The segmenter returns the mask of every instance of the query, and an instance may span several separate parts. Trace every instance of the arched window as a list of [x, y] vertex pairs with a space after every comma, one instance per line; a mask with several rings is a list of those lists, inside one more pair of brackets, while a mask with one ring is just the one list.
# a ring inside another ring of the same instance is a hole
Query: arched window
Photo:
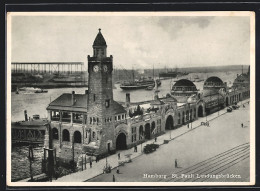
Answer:
[[141, 140], [145, 137], [143, 135], [144, 133], [143, 126], [141, 125], [139, 128], [139, 140]]
[[62, 141], [68, 141], [69, 143], [70, 139], [70, 134], [68, 130], [66, 129], [64, 129], [62, 133]]
[[74, 143], [81, 143], [81, 133], [79, 131], [75, 131], [74, 134]]
[[156, 132], [154, 132], [155, 128], [155, 122], [153, 120], [151, 127], [152, 126], [151, 128], [151, 132], [154, 133]]
[[53, 128], [52, 131], [53, 139], [58, 140], [59, 138], [58, 129], [57, 128]]

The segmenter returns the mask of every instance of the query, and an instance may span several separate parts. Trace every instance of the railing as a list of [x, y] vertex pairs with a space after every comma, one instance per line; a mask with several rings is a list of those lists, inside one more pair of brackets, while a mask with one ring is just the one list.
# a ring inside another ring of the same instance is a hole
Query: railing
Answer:
[[81, 119], [73, 119], [73, 123], [75, 123], [82, 124], [83, 122], [83, 120]]
[[71, 122], [71, 118], [70, 117], [68, 118], [62, 118], [61, 121], [64, 122]]
[[60, 121], [60, 117], [51, 117], [51, 121]]

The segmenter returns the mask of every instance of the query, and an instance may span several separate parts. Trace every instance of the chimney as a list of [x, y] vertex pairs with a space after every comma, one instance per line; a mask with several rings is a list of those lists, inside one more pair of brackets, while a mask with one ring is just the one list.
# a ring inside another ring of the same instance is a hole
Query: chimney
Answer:
[[74, 95], [75, 95], [75, 91], [72, 91], [71, 106], [72, 105], [73, 106], [75, 101], [73, 100], [75, 100]]
[[27, 110], [24, 110], [24, 113], [25, 121], [28, 121]]
[[125, 104], [128, 108], [130, 105], [130, 93], [126, 93], [126, 99]]

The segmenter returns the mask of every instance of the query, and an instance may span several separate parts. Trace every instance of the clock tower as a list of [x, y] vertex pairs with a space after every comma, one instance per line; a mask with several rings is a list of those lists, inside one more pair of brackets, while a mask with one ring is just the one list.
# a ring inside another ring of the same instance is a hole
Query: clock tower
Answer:
[[93, 46], [93, 56], [88, 55], [88, 71], [89, 75], [88, 80], [88, 95], [87, 112], [88, 114], [87, 119], [91, 132], [89, 133], [90, 139], [88, 137], [89, 142], [99, 147], [105, 147], [103, 148], [98, 148], [103, 152], [106, 150], [113, 150], [113, 146], [112, 143], [108, 146], [111, 148], [107, 148], [107, 141], [110, 140], [111, 142], [115, 141], [113, 139], [114, 129], [112, 124], [113, 104], [114, 104], [113, 97], [112, 80], [113, 62], [113, 58], [111, 54], [108, 58], [107, 55], [107, 45], [105, 40], [101, 32], [101, 28], [99, 31], [94, 41]]

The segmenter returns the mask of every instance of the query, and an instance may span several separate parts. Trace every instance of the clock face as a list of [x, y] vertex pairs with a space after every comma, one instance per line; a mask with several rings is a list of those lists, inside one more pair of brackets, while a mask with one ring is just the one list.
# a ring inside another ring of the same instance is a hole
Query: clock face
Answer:
[[104, 72], [107, 72], [108, 70], [108, 69], [107, 65], [104, 65], [103, 68]]
[[98, 72], [99, 70], [98, 64], [97, 66], [96, 64], [93, 68], [94, 73], [95, 72]]

